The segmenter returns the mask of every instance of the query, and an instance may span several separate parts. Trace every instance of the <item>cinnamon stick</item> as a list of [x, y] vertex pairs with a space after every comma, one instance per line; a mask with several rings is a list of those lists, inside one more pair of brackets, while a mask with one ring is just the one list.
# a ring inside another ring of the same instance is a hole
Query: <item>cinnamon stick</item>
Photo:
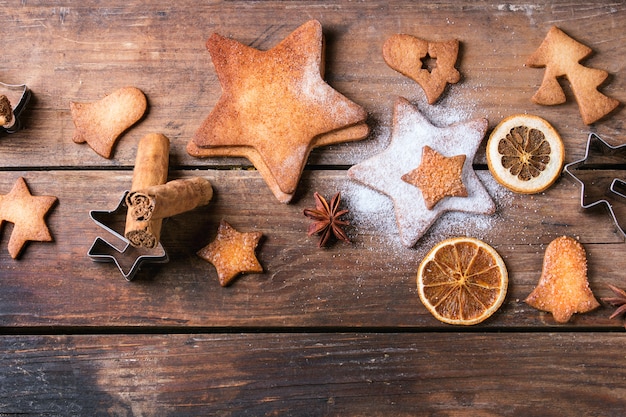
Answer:
[[14, 119], [12, 107], [10, 102], [6, 95], [0, 95], [0, 126], [5, 127], [10, 127], [13, 123]]
[[[161, 134], [152, 133], [145, 136], [139, 141], [137, 152], [131, 187], [131, 192], [143, 189], [149, 187], [166, 183], [168, 174], [169, 158], [169, 151], [170, 143], [168, 138]], [[160, 238], [162, 219], [154, 219], [143, 221], [138, 221], [133, 218], [128, 210], [126, 219], [125, 236], [133, 246], [140, 247], [153, 248], [157, 246]]]
[[211, 183], [206, 179], [199, 177], [174, 180], [164, 184], [151, 186], [140, 190], [131, 192], [127, 195], [126, 200], [130, 216], [136, 221], [144, 221], [161, 219], [183, 213], [204, 205], [208, 204], [213, 195]]

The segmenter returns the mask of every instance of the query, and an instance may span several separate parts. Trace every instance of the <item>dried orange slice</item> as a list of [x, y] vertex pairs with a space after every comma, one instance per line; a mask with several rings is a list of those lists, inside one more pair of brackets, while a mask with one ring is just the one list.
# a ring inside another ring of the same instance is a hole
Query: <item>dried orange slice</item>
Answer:
[[433, 247], [420, 264], [417, 277], [417, 286], [420, 299], [427, 309], [439, 320], [445, 323], [461, 325], [471, 325], [479, 323], [491, 316], [502, 304], [506, 295], [508, 283], [508, 273], [503, 260], [496, 250], [481, 240], [468, 237], [457, 237], [442, 241]]
[[557, 131], [545, 120], [537, 116], [524, 114], [509, 116], [502, 120], [491, 133], [487, 143], [486, 155], [489, 169], [496, 180], [502, 185], [517, 193], [531, 194], [543, 191], [553, 184], [560, 175], [565, 155], [563, 143]]

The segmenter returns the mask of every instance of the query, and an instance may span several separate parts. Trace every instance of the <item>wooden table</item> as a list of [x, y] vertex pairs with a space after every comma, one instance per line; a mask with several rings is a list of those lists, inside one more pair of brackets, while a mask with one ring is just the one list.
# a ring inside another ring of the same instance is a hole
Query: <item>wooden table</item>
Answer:
[[[443, 126], [477, 117], [487, 117], [490, 130], [505, 116], [527, 112], [546, 118], [563, 135], [567, 163], [583, 158], [590, 131], [614, 145], [626, 143], [623, 108], [589, 127], [583, 124], [567, 82], [568, 104], [544, 108], [529, 100], [541, 83], [543, 71], [523, 65], [554, 24], [595, 51], [585, 64], [612, 74], [601, 91], [626, 103], [626, 6], [623, 2], [543, 1], [527, 3], [433, 1], [429, 2], [255, 2], [136, 1], [26, 2], [0, 0], [0, 82], [28, 85], [34, 94], [21, 132], [0, 137], [0, 194], [7, 194], [18, 177], [25, 178], [33, 195], [55, 195], [59, 201], [46, 218], [55, 242], [29, 244], [19, 260], [11, 259], [6, 249], [13, 225], [4, 224], [0, 236], [0, 415], [190, 415], [320, 415], [622, 416], [626, 407], [626, 362], [622, 320], [608, 318], [614, 309], [605, 303], [592, 313], [575, 315], [568, 324], [556, 324], [551, 315], [531, 308], [523, 301], [538, 282], [546, 245], [561, 234], [578, 238], [588, 252], [590, 286], [598, 299], [612, 295], [607, 285], [626, 286], [625, 240], [604, 210], [582, 210], [579, 185], [565, 174], [546, 193], [517, 195], [497, 184], [486, 167], [483, 145], [474, 166], [498, 207], [495, 216], [446, 214], [411, 250], [399, 243], [390, 206], [346, 177], [347, 168], [383, 150], [389, 141], [393, 103], [399, 95], [408, 99], [435, 123]], [[311, 155], [292, 204], [278, 203], [248, 160], [224, 158], [197, 159], [186, 154], [186, 145], [222, 92], [205, 41], [214, 31], [260, 49], [269, 49], [310, 18], [321, 21], [326, 37], [326, 82], [368, 111], [371, 135], [364, 141], [316, 149]], [[86, 253], [102, 230], [89, 218], [89, 210], [111, 210], [130, 185], [138, 140], [153, 131], [171, 138], [170, 179], [200, 176], [210, 179], [216, 193], [210, 205], [168, 219], [161, 238], [171, 260], [165, 265], [145, 265], [134, 280], [127, 283], [113, 264], [92, 262]], [[414, 276], [422, 257], [440, 239], [464, 234], [482, 239], [501, 252], [510, 273], [509, 293], [501, 309], [485, 323], [470, 327], [446, 326], [432, 317], [418, 299]], [[459, 39], [461, 83], [448, 87], [440, 101], [429, 107], [419, 86], [386, 66], [380, 50], [385, 39], [394, 33], [408, 33], [430, 40]], [[69, 101], [91, 102], [123, 86], [139, 87], [150, 102], [146, 117], [121, 137], [110, 160], [98, 156], [87, 146], [74, 143]], [[262, 231], [264, 238], [256, 253], [266, 272], [240, 276], [230, 287], [220, 287], [214, 267], [194, 254], [212, 239], [222, 218], [241, 231]], [[319, 249], [316, 238], [306, 234], [309, 221], [301, 211], [314, 205], [313, 191], [329, 196], [341, 190], [352, 224], [347, 230], [353, 242]]]

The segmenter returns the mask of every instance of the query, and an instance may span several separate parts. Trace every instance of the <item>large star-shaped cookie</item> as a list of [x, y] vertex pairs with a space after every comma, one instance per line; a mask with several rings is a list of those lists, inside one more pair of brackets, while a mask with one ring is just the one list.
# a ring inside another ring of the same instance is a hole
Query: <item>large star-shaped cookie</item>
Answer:
[[[388, 196], [393, 202], [400, 238], [403, 244], [408, 247], [414, 246], [419, 239], [445, 211], [461, 211], [473, 213], [490, 214], [495, 213], [495, 204], [473, 170], [472, 164], [478, 147], [487, 131], [487, 119], [476, 119], [442, 128], [434, 126], [413, 106], [405, 98], [399, 98], [395, 103], [391, 141], [387, 148], [379, 154], [350, 168], [348, 172], [349, 177]], [[403, 176], [420, 166], [425, 145], [444, 156], [449, 157], [460, 155], [466, 155], [462, 170], [462, 181], [467, 191], [467, 196], [448, 196], [438, 201], [429, 211], [420, 188], [403, 180]]]
[[222, 94], [215, 107], [192, 138], [187, 147], [189, 154], [200, 157], [225, 156], [240, 156], [248, 158], [259, 171], [278, 200], [287, 204], [292, 198], [311, 149], [320, 146], [362, 139], [370, 132], [365, 122], [367, 115], [365, 110], [336, 91], [323, 81], [323, 37], [321, 24], [313, 19], [301, 26], [276, 46], [266, 51], [260, 51], [214, 33], [208, 40], [207, 45], [222, 87]]
[[211, 263], [215, 266], [221, 286], [228, 286], [236, 276], [242, 273], [251, 272], [262, 273], [263, 269], [256, 257], [255, 250], [262, 236], [261, 232], [247, 232], [243, 233], [236, 230], [229, 224], [225, 220], [221, 220], [216, 238], [210, 243], [197, 252], [198, 256]]
[[27, 241], [52, 241], [52, 237], [46, 224], [45, 219], [46, 214], [57, 200], [55, 196], [32, 196], [24, 179], [20, 177], [15, 183], [9, 194], [4, 195], [0, 195], [0, 227], [5, 220], [14, 224], [8, 246], [9, 255], [14, 259], [18, 257]]

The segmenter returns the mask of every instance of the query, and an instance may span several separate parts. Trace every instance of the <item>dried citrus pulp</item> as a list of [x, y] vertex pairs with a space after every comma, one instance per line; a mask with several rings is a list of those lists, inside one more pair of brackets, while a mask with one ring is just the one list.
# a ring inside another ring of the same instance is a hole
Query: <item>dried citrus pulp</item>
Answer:
[[488, 139], [486, 154], [489, 169], [496, 180], [504, 186], [515, 192], [528, 194], [537, 193], [545, 190], [556, 181], [560, 174], [564, 159], [564, 145], [557, 131], [546, 121], [538, 116], [523, 114], [508, 117], [501, 121], [495, 128]]
[[467, 237], [456, 237], [440, 242], [430, 250], [419, 266], [417, 278], [417, 285], [420, 299], [428, 310], [440, 321], [451, 324], [470, 325], [480, 323], [492, 315], [500, 306], [505, 299], [508, 283], [508, 275], [506, 267], [500, 255], [489, 245], [478, 239]]

